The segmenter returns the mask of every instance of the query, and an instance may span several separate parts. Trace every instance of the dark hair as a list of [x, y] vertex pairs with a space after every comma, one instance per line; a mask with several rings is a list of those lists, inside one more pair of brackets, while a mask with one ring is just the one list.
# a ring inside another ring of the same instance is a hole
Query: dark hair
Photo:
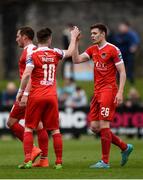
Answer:
[[90, 31], [91, 30], [95, 28], [98, 28], [101, 32], [105, 32], [105, 37], [107, 37], [107, 29], [106, 25], [105, 25], [101, 23], [98, 23], [93, 25], [90, 27]]
[[51, 29], [47, 28], [44, 28], [40, 30], [37, 32], [37, 37], [38, 43], [45, 43], [49, 38], [49, 36], [50, 38], [52, 33]]
[[22, 36], [25, 35], [31, 40], [33, 40], [34, 36], [34, 30], [30, 27], [22, 27], [18, 29], [20, 32], [20, 33]]

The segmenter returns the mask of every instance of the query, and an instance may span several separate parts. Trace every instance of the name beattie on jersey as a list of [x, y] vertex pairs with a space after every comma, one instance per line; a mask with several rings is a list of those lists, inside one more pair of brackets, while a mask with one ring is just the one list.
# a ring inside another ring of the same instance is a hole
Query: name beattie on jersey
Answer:
[[42, 57], [42, 61], [45, 62], [54, 62], [54, 58], [50, 57]]

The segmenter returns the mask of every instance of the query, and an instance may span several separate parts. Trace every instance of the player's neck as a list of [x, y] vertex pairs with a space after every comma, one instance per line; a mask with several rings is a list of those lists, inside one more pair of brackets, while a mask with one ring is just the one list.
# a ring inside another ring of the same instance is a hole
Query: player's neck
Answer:
[[101, 48], [104, 46], [106, 46], [104, 45], [108, 42], [105, 40], [101, 41], [99, 44], [98, 42], [98, 47]]
[[43, 44], [38, 44], [38, 47], [48, 47], [49, 48], [50, 47], [48, 43], [41, 43]]
[[31, 41], [27, 41], [24, 43], [24, 47], [29, 46], [27, 45], [34, 43]]

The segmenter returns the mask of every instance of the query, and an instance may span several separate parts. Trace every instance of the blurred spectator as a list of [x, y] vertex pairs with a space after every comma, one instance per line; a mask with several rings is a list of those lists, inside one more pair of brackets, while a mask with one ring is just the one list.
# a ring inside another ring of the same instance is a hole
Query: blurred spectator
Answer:
[[[65, 60], [62, 62], [62, 77], [65, 78], [74, 78], [74, 69], [72, 61], [72, 60], [71, 56], [70, 58], [63, 59]], [[63, 31], [62, 35], [62, 39], [63, 47], [64, 49], [68, 49], [68, 48], [70, 41], [71, 36], [70, 32], [73, 28], [73, 24], [72, 23], [68, 23]]]
[[121, 22], [118, 26], [118, 33], [112, 32], [109, 34], [109, 38], [108, 38], [110, 42], [116, 45], [121, 51], [124, 61], [126, 69], [128, 81], [132, 84], [134, 84], [134, 66], [135, 54], [138, 48], [140, 40], [138, 35], [136, 31], [132, 29], [129, 23], [129, 22], [124, 21], [126, 22]]
[[77, 88], [76, 86], [76, 91], [71, 94], [65, 103], [65, 106], [76, 108], [81, 107], [83, 107], [87, 105], [87, 97], [85, 92], [82, 88], [78, 86]]
[[1, 101], [2, 99], [2, 105], [5, 106], [12, 106], [14, 103], [16, 98], [17, 92], [17, 88], [14, 82], [8, 82], [6, 88], [6, 90], [2, 92]]
[[134, 87], [130, 88], [129, 93], [128, 91], [127, 100], [126, 98], [124, 105], [125, 103], [125, 106], [130, 108], [131, 107], [139, 107], [141, 104], [141, 98], [139, 93], [136, 88], [132, 88]]
[[65, 106], [65, 103], [67, 99], [71, 96], [71, 94], [75, 92], [76, 86], [75, 82], [73, 78], [65, 78], [64, 81], [64, 87], [63, 87], [58, 90], [58, 94], [59, 106]]

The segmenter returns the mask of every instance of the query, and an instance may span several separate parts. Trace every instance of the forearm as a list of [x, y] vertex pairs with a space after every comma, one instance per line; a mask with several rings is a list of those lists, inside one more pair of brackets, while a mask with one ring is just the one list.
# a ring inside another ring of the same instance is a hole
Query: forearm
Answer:
[[31, 79], [29, 79], [28, 83], [24, 91], [28, 93], [29, 93], [29, 92], [31, 88]]
[[120, 75], [119, 82], [119, 87], [118, 92], [123, 93], [126, 80], [126, 73], [124, 72], [120, 72], [119, 75]]
[[27, 85], [30, 78], [30, 75], [26, 74], [24, 75], [23, 75], [20, 86], [19, 90], [20, 88], [23, 92], [24, 91]]
[[76, 40], [77, 41], [75, 37], [71, 37], [71, 39], [67, 52], [67, 56], [71, 57], [75, 48], [76, 44]]
[[76, 42], [75, 47], [72, 54], [72, 59], [73, 63], [77, 64], [81, 62], [80, 59], [79, 51], [78, 46], [78, 42]]

